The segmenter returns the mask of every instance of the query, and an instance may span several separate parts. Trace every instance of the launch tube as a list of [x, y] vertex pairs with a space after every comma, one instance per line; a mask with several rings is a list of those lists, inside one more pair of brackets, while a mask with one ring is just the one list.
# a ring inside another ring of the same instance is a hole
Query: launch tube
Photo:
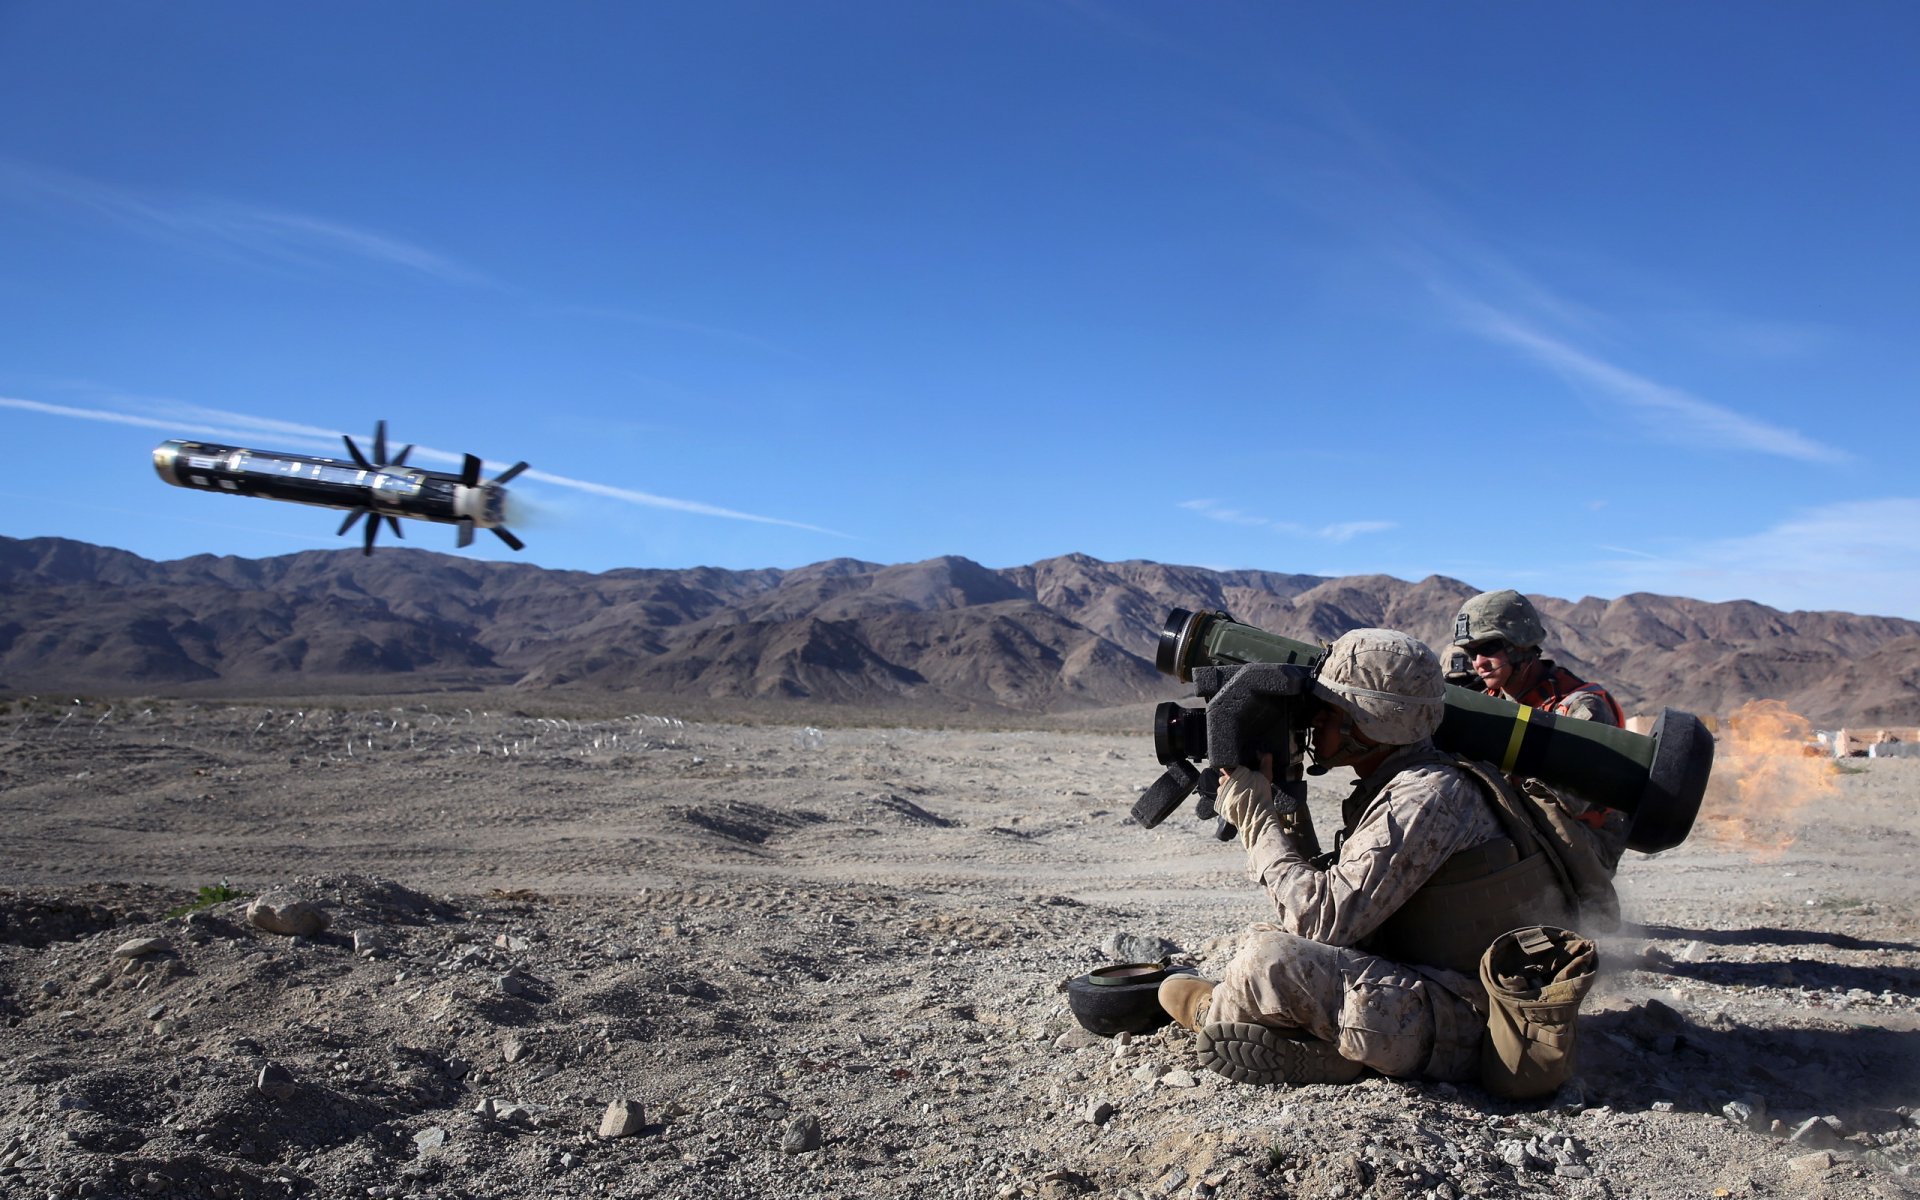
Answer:
[[[1596, 722], [1560, 716], [1448, 684], [1444, 717], [1433, 742], [1446, 751], [1493, 764], [1505, 773], [1532, 777], [1576, 793], [1580, 798], [1630, 814], [1629, 848], [1653, 854], [1680, 844], [1692, 829], [1711, 771], [1714, 744], [1711, 734], [1694, 715], [1669, 708], [1662, 711], [1648, 736]], [[1163, 628], [1155, 663], [1162, 672], [1191, 683], [1194, 668], [1266, 662], [1312, 665], [1323, 648], [1231, 620], [1225, 613], [1173, 610]]]

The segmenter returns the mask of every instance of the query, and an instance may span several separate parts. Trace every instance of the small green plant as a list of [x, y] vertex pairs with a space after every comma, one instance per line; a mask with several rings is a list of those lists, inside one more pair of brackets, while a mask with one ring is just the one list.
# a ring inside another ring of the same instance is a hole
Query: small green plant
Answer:
[[1873, 907], [1871, 901], [1861, 898], [1855, 897], [1827, 895], [1818, 898], [1809, 905], [1820, 911], [1831, 913], [1848, 913], [1871, 912]]
[[1868, 772], [1868, 768], [1864, 766], [1858, 766], [1835, 760], [1832, 768], [1835, 774], [1850, 775], [1864, 774]]
[[223, 879], [220, 883], [213, 885], [206, 885], [197, 889], [195, 900], [170, 910], [163, 915], [167, 919], [175, 919], [229, 901], [249, 898], [250, 894], [235, 890]]

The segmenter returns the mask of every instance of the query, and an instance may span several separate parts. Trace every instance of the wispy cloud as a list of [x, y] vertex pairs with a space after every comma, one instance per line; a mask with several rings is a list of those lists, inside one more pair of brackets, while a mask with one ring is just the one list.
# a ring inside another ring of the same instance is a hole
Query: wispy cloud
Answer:
[[[85, 408], [0, 396], [0, 407], [52, 416], [166, 431], [176, 434], [244, 440], [265, 433], [288, 433], [296, 429], [319, 435], [337, 446], [339, 436], [309, 427], [289, 427], [282, 423], [271, 423], [279, 429], [267, 429], [262, 423], [238, 414], [218, 414], [199, 409], [199, 415], [189, 415], [192, 409], [175, 416], [152, 416], [109, 410]], [[303, 440], [312, 445], [314, 438], [303, 434]]]
[[1811, 462], [1836, 463], [1850, 459], [1845, 452], [1786, 429], [1705, 400], [1682, 389], [1660, 383], [1591, 354], [1545, 332], [1512, 313], [1457, 296], [1451, 302], [1467, 327], [1490, 341], [1516, 348], [1568, 379], [1590, 386], [1639, 412], [1661, 436], [1674, 441], [1709, 444], [1718, 448], [1750, 451]]
[[1181, 502], [1178, 507], [1220, 522], [1244, 526], [1264, 528], [1283, 535], [1343, 543], [1357, 536], [1389, 530], [1397, 527], [1395, 522], [1375, 520], [1339, 522], [1316, 527], [1261, 516], [1223, 505], [1215, 499], [1195, 499]]
[[1656, 318], [1661, 327], [1672, 331], [1710, 353], [1735, 359], [1773, 361], [1804, 358], [1830, 349], [1843, 339], [1838, 329], [1813, 321], [1787, 321], [1689, 309], [1659, 313]]
[[248, 260], [326, 269], [350, 262], [368, 263], [462, 285], [491, 285], [491, 281], [477, 270], [401, 238], [309, 214], [215, 198], [127, 189], [40, 165], [0, 157], [0, 197], [50, 206], [114, 224], [139, 234]]
[[1600, 563], [1598, 569], [1626, 591], [1643, 590], [1721, 600], [1748, 598], [1778, 608], [1861, 612], [1920, 618], [1920, 498], [1887, 498], [1837, 503], [1805, 510], [1767, 529], [1747, 535], [1660, 547], [1659, 554], [1619, 547], [1605, 548], [1633, 558]]
[[1254, 526], [1268, 526], [1272, 524], [1270, 518], [1245, 513], [1240, 510], [1224, 506], [1214, 499], [1195, 499], [1181, 502], [1179, 507], [1224, 523]]
[[1369, 520], [1337, 523], [1327, 525], [1313, 531], [1311, 535], [1335, 542], [1345, 542], [1357, 536], [1390, 530], [1396, 527], [1396, 523], [1387, 521]]
[[[162, 430], [178, 436], [224, 438], [243, 444], [273, 437], [281, 444], [262, 448], [290, 448], [287, 442], [299, 442], [299, 447], [338, 454], [343, 448], [341, 431], [153, 398], [140, 398], [141, 406], [155, 416], [0, 396], [0, 407], [52, 416]], [[642, 506], [716, 518], [779, 526], [839, 538], [852, 538], [851, 534], [796, 520], [753, 513], [530, 469], [518, 478]], [[408, 458], [410, 466], [430, 462], [459, 465], [465, 455], [416, 444]], [[370, 434], [366, 430], [354, 437], [363, 450], [370, 448]], [[498, 473], [510, 464], [487, 460], [486, 469]], [[392, 443], [395, 452], [403, 443]]]
[[[1355, 233], [1380, 259], [1417, 282], [1446, 318], [1482, 341], [1502, 347], [1625, 406], [1650, 436], [1715, 450], [1748, 452], [1822, 464], [1847, 463], [1851, 456], [1835, 447], [1660, 380], [1631, 365], [1626, 347], [1645, 335], [1622, 315], [1573, 297], [1569, 288], [1542, 278], [1448, 205], [1425, 180], [1420, 157], [1360, 117], [1336, 93], [1304, 90], [1299, 98], [1322, 134], [1313, 171], [1292, 163], [1265, 172], [1275, 190], [1294, 204]], [[1716, 333], [1721, 354], [1742, 348], [1754, 359], [1804, 352], [1832, 333], [1812, 324], [1755, 320], [1696, 311], [1688, 315], [1680, 334], [1693, 339]]]

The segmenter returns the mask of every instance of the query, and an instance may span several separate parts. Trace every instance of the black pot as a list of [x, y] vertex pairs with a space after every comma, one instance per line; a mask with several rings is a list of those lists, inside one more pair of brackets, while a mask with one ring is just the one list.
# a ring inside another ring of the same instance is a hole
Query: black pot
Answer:
[[1168, 967], [1155, 963], [1124, 963], [1109, 965], [1069, 981], [1067, 991], [1070, 1009], [1080, 1025], [1097, 1036], [1112, 1037], [1122, 1032], [1143, 1033], [1165, 1026], [1172, 1019], [1158, 1004], [1157, 993], [1160, 983], [1170, 975], [1195, 973], [1195, 968], [1186, 966]]

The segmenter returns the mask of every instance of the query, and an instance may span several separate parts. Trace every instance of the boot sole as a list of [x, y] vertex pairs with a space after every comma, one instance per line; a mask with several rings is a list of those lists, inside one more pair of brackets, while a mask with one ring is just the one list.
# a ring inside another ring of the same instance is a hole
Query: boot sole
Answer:
[[1235, 1023], [1206, 1024], [1198, 1033], [1197, 1048], [1202, 1066], [1236, 1082], [1258, 1085], [1297, 1084], [1340, 1084], [1355, 1081], [1366, 1069], [1364, 1065], [1341, 1057], [1333, 1044], [1287, 1037], [1270, 1027], [1254, 1023]]

